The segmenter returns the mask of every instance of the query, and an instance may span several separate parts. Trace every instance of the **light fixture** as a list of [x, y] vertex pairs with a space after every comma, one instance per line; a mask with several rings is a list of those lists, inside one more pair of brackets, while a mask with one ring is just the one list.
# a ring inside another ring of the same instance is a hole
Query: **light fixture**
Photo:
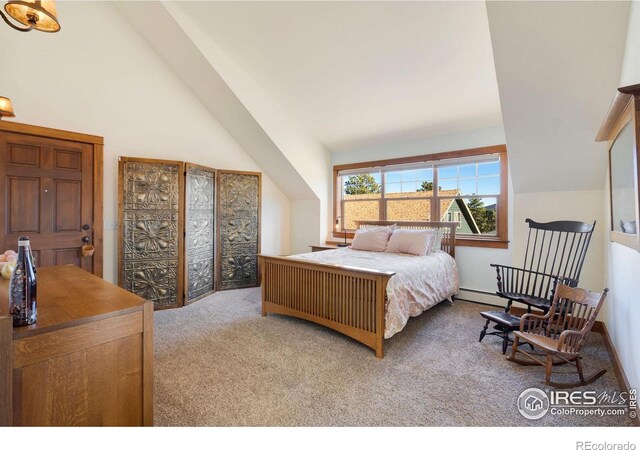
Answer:
[[0, 96], [0, 119], [2, 119], [2, 117], [15, 117], [13, 110], [12, 104], [10, 99], [5, 97]]
[[25, 29], [14, 24], [0, 11], [0, 15], [8, 25], [17, 30], [25, 32], [33, 29], [45, 32], [53, 33], [60, 30], [60, 25], [57, 18], [56, 6], [54, 0], [10, 0], [4, 5], [4, 9], [7, 15], [26, 27]]

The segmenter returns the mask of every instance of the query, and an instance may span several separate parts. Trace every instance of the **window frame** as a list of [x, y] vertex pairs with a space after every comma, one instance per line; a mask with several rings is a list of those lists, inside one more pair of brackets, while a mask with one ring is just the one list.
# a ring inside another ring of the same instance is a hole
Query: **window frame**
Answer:
[[[508, 235], [508, 160], [506, 144], [467, 149], [415, 156], [337, 165], [333, 165], [333, 224], [336, 224], [341, 213], [342, 207], [342, 199], [338, 198], [341, 191], [339, 187], [339, 171], [362, 169], [373, 169], [382, 167], [415, 163], [435, 163], [442, 160], [449, 160], [494, 154], [500, 154], [500, 194], [490, 196], [497, 198], [496, 219], [497, 234], [493, 236], [484, 235], [478, 236], [465, 235], [456, 237], [456, 245], [463, 246], [498, 248], [507, 249], [509, 244]], [[344, 232], [337, 230], [334, 225], [331, 232], [334, 239], [353, 238], [354, 232]], [[440, 198], [435, 191], [432, 201], [432, 210], [438, 218], [440, 210]], [[380, 209], [381, 217], [386, 213], [383, 211], [384, 187], [380, 199], [381, 204]], [[434, 186], [436, 185], [435, 172], [434, 174]]]

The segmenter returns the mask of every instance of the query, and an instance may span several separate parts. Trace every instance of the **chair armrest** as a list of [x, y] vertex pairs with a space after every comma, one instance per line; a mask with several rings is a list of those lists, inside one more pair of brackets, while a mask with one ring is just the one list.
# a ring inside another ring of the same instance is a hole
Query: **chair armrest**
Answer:
[[[558, 342], [557, 350], [565, 352], [576, 352], [579, 350], [578, 345], [580, 344], [581, 338], [590, 330], [586, 329], [580, 330], [566, 330], [561, 333], [559, 337]], [[567, 347], [563, 351], [563, 346]]]
[[551, 316], [551, 312], [549, 311], [544, 315], [535, 314], [531, 313], [527, 313], [521, 316], [520, 323], [520, 331], [524, 332], [540, 334], [543, 325], [547, 319]]
[[531, 270], [504, 265], [491, 263], [490, 266], [495, 268], [499, 270], [503, 269], [509, 271], [515, 271], [528, 274], [535, 275], [539, 275], [552, 278], [553, 279], [559, 279], [565, 284], [571, 287], [576, 287], [580, 281], [575, 279], [558, 275], [551, 274], [547, 273], [539, 272]]
[[533, 297], [551, 299], [554, 295], [556, 283], [560, 280], [561, 283], [572, 287], [578, 286], [578, 281], [574, 279], [562, 277], [558, 275], [546, 273], [510, 266], [498, 264], [489, 264], [496, 269], [497, 287], [497, 293], [502, 294], [512, 292]]
[[510, 271], [515, 271], [529, 274], [534, 275], [538, 275], [547, 276], [553, 278], [559, 278], [559, 276], [546, 273], [539, 272], [521, 268], [517, 268], [517, 267], [498, 264], [493, 264], [493, 263], [489, 266], [498, 269], [502, 269]]
[[554, 275], [516, 267], [497, 264], [490, 264], [496, 269], [497, 293], [508, 297], [508, 293], [515, 293], [529, 297], [550, 299], [553, 294], [555, 285], [558, 277]]

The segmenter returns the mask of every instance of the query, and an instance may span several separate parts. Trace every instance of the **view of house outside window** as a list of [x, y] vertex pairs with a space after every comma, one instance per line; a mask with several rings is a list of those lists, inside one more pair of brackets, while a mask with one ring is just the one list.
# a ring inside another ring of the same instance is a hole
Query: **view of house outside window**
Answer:
[[490, 155], [480, 159], [471, 160], [465, 158], [443, 162], [413, 164], [402, 166], [387, 166], [380, 168], [339, 172], [340, 200], [340, 214], [343, 219], [342, 227], [346, 230], [355, 230], [357, 220], [438, 221], [453, 221], [459, 223], [457, 234], [462, 235], [480, 235], [497, 236], [497, 209], [500, 196], [500, 159], [498, 155]]

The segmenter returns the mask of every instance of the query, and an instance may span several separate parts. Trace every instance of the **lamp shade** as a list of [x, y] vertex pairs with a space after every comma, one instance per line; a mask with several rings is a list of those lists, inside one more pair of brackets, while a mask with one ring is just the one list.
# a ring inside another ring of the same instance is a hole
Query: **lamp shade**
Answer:
[[26, 26], [30, 26], [37, 30], [47, 32], [56, 32], [60, 30], [60, 25], [58, 21], [56, 8], [54, 0], [13, 0], [6, 3], [4, 7], [7, 14], [17, 21]]
[[8, 98], [0, 96], [0, 118], [3, 117], [15, 117], [15, 116], [11, 102], [12, 101]]

